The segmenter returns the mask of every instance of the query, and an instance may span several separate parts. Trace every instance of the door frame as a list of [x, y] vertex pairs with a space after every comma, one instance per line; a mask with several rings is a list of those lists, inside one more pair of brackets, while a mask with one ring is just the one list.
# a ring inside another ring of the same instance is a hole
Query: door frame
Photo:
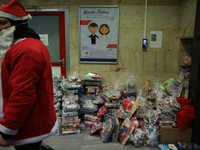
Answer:
[[[27, 12], [31, 14], [29, 15], [47, 15], [58, 14], [59, 16], [59, 24], [60, 30], [59, 28], [60, 34], [60, 60], [65, 59], [65, 67], [61, 67], [61, 75], [65, 77], [65, 78], [69, 75], [70, 71], [70, 65], [69, 48], [69, 13], [68, 8], [53, 8], [51, 9], [26, 9]], [[59, 63], [51, 62], [52, 66], [62, 66], [62, 62], [57, 62]], [[64, 31], [64, 32], [61, 31], [65, 30]], [[63, 38], [64, 36], [64, 40]]]

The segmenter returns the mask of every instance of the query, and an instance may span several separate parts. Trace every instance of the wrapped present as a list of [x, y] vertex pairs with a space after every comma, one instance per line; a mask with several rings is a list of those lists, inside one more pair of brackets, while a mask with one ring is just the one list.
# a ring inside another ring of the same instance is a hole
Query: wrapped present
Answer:
[[84, 123], [85, 127], [89, 127], [102, 126], [102, 122], [98, 122], [88, 121], [84, 120]]
[[94, 102], [92, 103], [97, 104], [104, 104], [104, 100], [102, 99], [97, 99], [92, 101]]
[[61, 117], [62, 113], [61, 109], [57, 109], [59, 110], [55, 110], [56, 114], [57, 117]]
[[55, 111], [59, 110], [61, 107], [61, 103], [60, 102], [56, 102], [54, 105], [54, 107]]
[[65, 117], [67, 116], [62, 116], [62, 125], [64, 125], [70, 123], [74, 123], [79, 121], [78, 115], [74, 116], [69, 116]]
[[133, 97], [135, 98], [136, 96], [136, 92], [126, 92], [125, 95], [130, 98]]
[[78, 94], [78, 90], [66, 90], [67, 95], [68, 94], [72, 94], [70, 93], [74, 94]]
[[123, 104], [123, 108], [125, 112], [131, 111], [130, 110], [132, 107], [134, 102], [130, 100], [126, 99], [125, 99]]
[[[178, 148], [173, 144], [167, 144], [168, 148], [171, 150], [178, 150]], [[192, 147], [191, 143], [186, 143], [188, 144], [187, 147], [188, 149], [192, 149]]]
[[145, 114], [147, 108], [143, 105], [140, 105], [140, 107], [138, 107], [134, 115], [138, 118], [144, 118]]
[[100, 135], [101, 140], [105, 143], [106, 142], [107, 142], [113, 132], [115, 125], [114, 120], [111, 118], [109, 119], [105, 122], [103, 123], [102, 128]]
[[84, 81], [81, 83], [85, 86], [86, 85], [92, 85], [101, 86], [102, 84], [102, 82], [98, 81]]
[[81, 82], [81, 78], [80, 77], [77, 73], [74, 73], [68, 77], [68, 81], [71, 82]]
[[144, 125], [143, 129], [144, 133], [145, 133], [144, 138], [148, 140], [145, 141], [145, 146], [148, 146], [153, 147], [158, 146], [158, 140], [159, 134], [158, 127], [150, 125]]
[[101, 118], [99, 118], [95, 115], [87, 114], [85, 114], [83, 118], [85, 120], [96, 122], [101, 122]]
[[71, 103], [76, 103], [79, 99], [78, 95], [74, 95], [74, 93], [68, 93], [70, 94], [66, 93], [64, 94], [66, 95], [63, 95], [62, 99], [65, 103], [65, 106], [67, 104], [68, 105], [69, 103], [73, 104]]
[[80, 98], [84, 101], [86, 99], [94, 99], [95, 98], [95, 94], [90, 94], [88, 95], [82, 95], [82, 98]]
[[144, 131], [141, 130], [143, 129], [136, 128], [134, 132], [131, 134], [130, 141], [134, 142], [133, 143], [136, 147], [140, 147], [143, 146]]
[[135, 101], [128, 113], [129, 117], [131, 117], [135, 112], [140, 105], [140, 103], [136, 101], [136, 103]]
[[86, 127], [84, 123], [82, 121], [79, 127], [80, 130], [83, 131], [90, 131], [90, 127]]
[[111, 100], [103, 93], [102, 92], [100, 96], [102, 97], [103, 101], [104, 100], [108, 102]]
[[114, 120], [115, 122], [115, 126], [112, 138], [112, 142], [115, 143], [119, 142], [118, 141], [119, 129], [119, 122], [118, 118], [115, 117]]
[[58, 117], [57, 120], [58, 124], [56, 132], [55, 131], [54, 135], [60, 135], [61, 133], [61, 117]]
[[63, 109], [61, 109], [65, 112], [74, 111], [78, 111], [80, 109], [80, 105], [76, 103], [70, 103], [66, 101], [63, 101], [62, 106]]
[[123, 111], [119, 111], [116, 113], [116, 117], [121, 119], [125, 119], [127, 115], [127, 113]]
[[81, 104], [81, 108], [85, 110], [89, 110], [94, 112], [97, 111], [98, 108], [97, 105], [93, 104], [92, 100], [86, 100], [88, 101], [83, 101], [85, 102]]
[[99, 73], [92, 72], [85, 74], [82, 78], [82, 80], [97, 81], [101, 81], [101, 74]]
[[145, 83], [142, 89], [143, 93], [142, 92], [143, 96], [148, 96], [149, 88], [149, 82], [147, 81], [145, 81]]
[[79, 121], [75, 122], [66, 123], [62, 123], [62, 125], [60, 126], [65, 127], [70, 127], [68, 128], [72, 127], [77, 128], [81, 125], [80, 124], [81, 119], [79, 117]]
[[122, 123], [120, 126], [119, 139], [123, 146], [124, 145], [125, 145], [129, 138], [130, 138], [130, 134], [134, 131], [135, 127], [135, 125], [131, 120], [130, 122], [129, 118], [126, 118]]
[[79, 134], [80, 133], [80, 129], [78, 128], [71, 128], [63, 127], [62, 130], [62, 135], [76, 134]]
[[66, 112], [65, 113], [62, 109], [62, 115], [65, 117], [70, 116], [74, 116], [78, 115], [78, 111]]
[[104, 105], [98, 110], [97, 114], [97, 117], [101, 118], [101, 116], [102, 116], [108, 111], [105, 105]]
[[90, 135], [91, 135], [96, 132], [102, 129], [102, 123], [100, 124], [98, 124], [92, 127], [91, 126]]
[[97, 86], [85, 86], [86, 89], [88, 93], [94, 93], [99, 92], [99, 87]]
[[110, 108], [106, 109], [109, 110], [106, 112], [112, 115], [117, 114], [115, 113], [119, 110], [116, 108]]
[[82, 114], [89, 114], [96, 115], [96, 113], [92, 110], [85, 109], [81, 108], [79, 112]]
[[111, 90], [110, 90], [106, 92], [104, 92], [104, 94], [108, 99], [113, 100], [119, 100], [121, 96], [121, 91], [120, 91], [113, 89]]
[[116, 101], [112, 101], [114, 102], [105, 102], [105, 106], [108, 107], [114, 107], [115, 109], [115, 107], [119, 108], [120, 107], [120, 103]]
[[82, 88], [82, 84], [78, 83], [71, 82], [67, 82], [64, 87], [67, 89], [77, 89]]
[[127, 131], [123, 130], [120, 130], [119, 135], [119, 140], [122, 144], [123, 145], [127, 144], [126, 143], [130, 137], [130, 135], [125, 132]]
[[93, 101], [94, 104], [104, 104], [104, 102], [103, 98], [99, 95], [95, 97]]
[[134, 130], [135, 129], [135, 125], [132, 121], [127, 118], [122, 122], [122, 124], [120, 126], [120, 130], [125, 130], [127, 134], [131, 134]]
[[131, 121], [134, 125], [136, 129], [137, 127], [138, 129], [139, 123], [136, 117], [132, 117], [131, 120]]
[[161, 112], [162, 111], [158, 111], [155, 115], [154, 120], [153, 118], [152, 125], [156, 126], [154, 125], [156, 125], [159, 118], [160, 118]]
[[105, 122], [111, 118], [115, 117], [114, 116], [107, 113], [105, 114], [104, 115], [102, 121], [103, 122]]

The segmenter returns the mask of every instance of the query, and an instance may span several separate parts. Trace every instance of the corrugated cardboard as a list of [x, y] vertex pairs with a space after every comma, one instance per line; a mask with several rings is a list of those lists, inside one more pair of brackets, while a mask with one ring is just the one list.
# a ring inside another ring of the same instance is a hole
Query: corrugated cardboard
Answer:
[[176, 144], [178, 141], [183, 142], [191, 142], [192, 133], [192, 129], [191, 127], [187, 129], [183, 130], [179, 130], [178, 128], [173, 128], [170, 126], [160, 126], [160, 134], [161, 132], [160, 139], [160, 144]]

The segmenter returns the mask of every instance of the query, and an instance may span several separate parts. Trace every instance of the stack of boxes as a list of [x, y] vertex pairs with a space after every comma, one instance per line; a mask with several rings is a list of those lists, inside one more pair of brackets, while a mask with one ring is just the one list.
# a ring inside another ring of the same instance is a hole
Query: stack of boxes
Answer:
[[97, 117], [97, 111], [102, 104], [104, 104], [104, 102], [100, 96], [95, 96], [99, 94], [101, 87], [101, 75], [98, 73], [91, 72], [87, 74], [85, 74], [82, 78], [82, 83], [85, 93], [82, 95], [81, 100], [81, 108], [80, 110], [82, 117], [83, 122], [86, 128], [89, 127], [88, 130], [91, 130], [91, 134], [93, 133], [92, 131], [96, 131], [97, 128], [102, 125], [101, 120], [101, 118]]
[[62, 121], [61, 125], [62, 129], [62, 135], [72, 134], [76, 134], [80, 133], [79, 124], [80, 126], [79, 112], [80, 106], [78, 102], [79, 99], [78, 94], [78, 90], [83, 87], [82, 86], [80, 77], [75, 74], [71, 75], [73, 76], [69, 76], [69, 78], [62, 82], [64, 93], [63, 97], [62, 110]]
[[61, 112], [62, 96], [63, 95], [62, 90], [60, 85], [61, 81], [62, 81], [61, 76], [53, 76], [53, 89], [54, 103], [54, 107], [56, 114], [58, 125], [57, 129], [55, 133], [55, 135], [60, 135], [61, 131], [61, 114], [62, 116]]

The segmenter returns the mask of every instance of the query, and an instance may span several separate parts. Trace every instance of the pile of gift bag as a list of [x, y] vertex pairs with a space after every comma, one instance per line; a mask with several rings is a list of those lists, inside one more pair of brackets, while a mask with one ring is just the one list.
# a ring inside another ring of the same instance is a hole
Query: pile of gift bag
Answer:
[[[159, 145], [159, 126], [171, 126], [180, 130], [183, 130], [189, 128], [193, 119], [195, 118], [194, 109], [191, 103], [191, 99], [188, 99], [187, 89], [184, 89], [184, 76], [180, 75], [179, 79], [170, 78], [166, 81], [162, 83], [158, 81], [153, 81], [152, 87], [150, 87], [149, 81], [144, 81], [144, 84], [141, 88], [134, 84], [133, 76], [128, 80], [126, 89], [120, 90], [113, 86], [109, 88], [105, 88], [102, 85], [102, 78], [100, 73], [90, 72], [82, 76], [82, 77], [76, 73], [74, 73], [67, 78], [64, 78], [60, 76], [53, 76], [54, 86], [54, 103], [59, 125], [57, 130], [56, 135], [61, 135], [77, 134], [83, 131], [88, 131], [92, 137], [93, 134], [99, 134], [99, 138], [104, 142], [112, 141], [114, 143], [120, 142], [123, 146], [130, 140], [136, 147], [147, 146], [155, 147]], [[138, 90], [136, 93], [136, 86]]]

